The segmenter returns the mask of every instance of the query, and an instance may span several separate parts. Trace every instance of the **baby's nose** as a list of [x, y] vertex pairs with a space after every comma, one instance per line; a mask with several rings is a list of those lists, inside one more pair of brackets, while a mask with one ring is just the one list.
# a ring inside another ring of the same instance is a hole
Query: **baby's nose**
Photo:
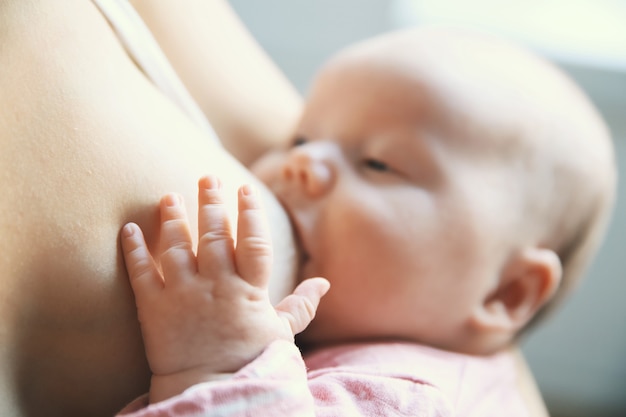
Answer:
[[334, 181], [334, 171], [328, 154], [328, 150], [314, 144], [309, 145], [303, 145], [292, 150], [283, 168], [283, 176], [286, 181], [301, 188], [309, 197], [318, 197], [323, 195], [331, 188]]

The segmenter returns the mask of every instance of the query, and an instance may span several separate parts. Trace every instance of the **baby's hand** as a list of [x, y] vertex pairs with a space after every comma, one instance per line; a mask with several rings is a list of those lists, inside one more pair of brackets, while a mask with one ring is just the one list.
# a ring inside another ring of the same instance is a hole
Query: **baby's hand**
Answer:
[[271, 245], [258, 198], [249, 186], [242, 186], [238, 193], [238, 211], [237, 244], [235, 249], [228, 219], [224, 209], [219, 180], [207, 177], [199, 181], [198, 225], [199, 233], [197, 256], [193, 252], [191, 238], [182, 199], [175, 195], [166, 195], [161, 202], [161, 274], [149, 252], [138, 225], [128, 223], [122, 231], [122, 246], [127, 268], [134, 293], [148, 360], [153, 374], [149, 401], [156, 402], [177, 394], [194, 384], [228, 376], [252, 361], [273, 341], [280, 339], [293, 341], [294, 335], [303, 330], [313, 318], [320, 299], [328, 289], [328, 282], [320, 278], [306, 280], [275, 308], [271, 305], [267, 291], [272, 259]]

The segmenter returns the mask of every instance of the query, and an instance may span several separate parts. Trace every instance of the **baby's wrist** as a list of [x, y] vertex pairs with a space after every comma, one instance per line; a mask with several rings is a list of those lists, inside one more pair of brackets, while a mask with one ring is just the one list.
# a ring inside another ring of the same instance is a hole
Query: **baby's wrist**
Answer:
[[149, 399], [150, 404], [166, 400], [172, 397], [179, 395], [192, 386], [207, 382], [227, 379], [232, 377], [235, 373], [217, 373], [208, 371], [201, 369], [190, 369], [179, 373], [164, 375], [159, 375], [153, 374], [151, 380]]

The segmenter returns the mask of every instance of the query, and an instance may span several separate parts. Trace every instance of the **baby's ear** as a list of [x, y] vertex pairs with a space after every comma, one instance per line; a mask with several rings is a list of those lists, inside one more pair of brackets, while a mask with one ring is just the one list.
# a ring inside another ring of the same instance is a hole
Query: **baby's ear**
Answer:
[[497, 288], [486, 297], [482, 305], [478, 306], [472, 317], [472, 322], [476, 329], [493, 333], [512, 336], [529, 322], [540, 308], [550, 300], [560, 285], [562, 274], [562, 268], [560, 260], [556, 253], [549, 249], [534, 247], [527, 247], [514, 254], [509, 260], [502, 271]]

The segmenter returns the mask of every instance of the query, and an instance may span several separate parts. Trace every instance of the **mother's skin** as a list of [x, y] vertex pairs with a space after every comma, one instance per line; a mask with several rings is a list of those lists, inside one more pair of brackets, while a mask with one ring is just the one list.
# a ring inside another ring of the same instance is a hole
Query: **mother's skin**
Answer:
[[[250, 174], [155, 89], [127, 56], [109, 26], [92, 3], [86, 1], [6, 0], [0, 2], [0, 255], [0, 337], [0, 416], [109, 416], [148, 389], [149, 371], [144, 355], [135, 309], [119, 247], [119, 230], [125, 222], [136, 221], [145, 232], [150, 245], [157, 241], [158, 199], [166, 192], [174, 191], [184, 195], [192, 221], [195, 217], [197, 179], [208, 172], [221, 177], [234, 202], [236, 186], [253, 180]], [[296, 120], [301, 102], [285, 81], [268, 65], [266, 82], [257, 79], [258, 89], [250, 94], [262, 94], [261, 89], [285, 91], [281, 96], [267, 92], [259, 115], [273, 107], [272, 129], [249, 121], [250, 142], [262, 142], [266, 137], [286, 136]], [[274, 282], [289, 285], [293, 263], [293, 243], [287, 219], [270, 193], [264, 192], [265, 205], [269, 211], [278, 266]], [[225, 137], [245, 134], [246, 117], [231, 117], [239, 110], [230, 108], [230, 119], [220, 113], [221, 107], [215, 105], [209, 116]], [[212, 0], [204, 23], [219, 21], [224, 26], [223, 14], [228, 13], [227, 4]], [[205, 103], [219, 103], [228, 92], [215, 90]], [[239, 53], [246, 58], [246, 48], [254, 49], [243, 36]], [[228, 67], [227, 57], [217, 57], [214, 66]], [[235, 21], [220, 30], [238, 31]], [[250, 55], [250, 60], [261, 60], [258, 55]]]

